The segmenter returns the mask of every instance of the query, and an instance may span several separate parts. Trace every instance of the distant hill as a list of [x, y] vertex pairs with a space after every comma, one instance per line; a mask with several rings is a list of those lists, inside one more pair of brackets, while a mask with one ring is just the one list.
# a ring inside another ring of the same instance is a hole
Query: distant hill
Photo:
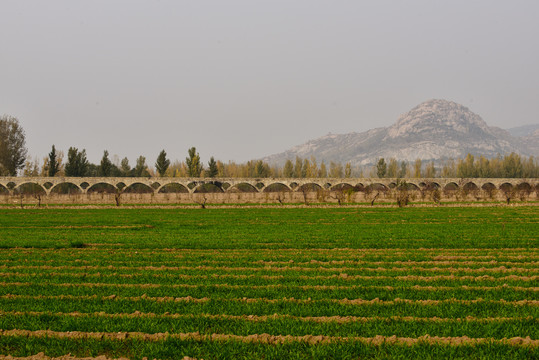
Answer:
[[539, 124], [531, 124], [529, 125], [521, 126], [508, 129], [507, 130], [512, 136], [517, 137], [525, 137], [530, 136], [539, 130]]
[[262, 160], [272, 164], [282, 164], [288, 159], [294, 160], [296, 156], [304, 158], [315, 156], [318, 162], [350, 162], [354, 165], [363, 165], [374, 164], [380, 157], [411, 161], [417, 159], [438, 161], [450, 158], [464, 158], [469, 152], [475, 156], [483, 155], [489, 158], [514, 152], [526, 156], [539, 155], [539, 146], [536, 141], [539, 137], [539, 133], [525, 138], [512, 136], [510, 132], [496, 127], [489, 127], [482, 118], [465, 107], [454, 102], [443, 100], [429, 100], [417, 106], [401, 116], [393, 126], [377, 128], [362, 133], [330, 134], [294, 147], [281, 153], [269, 156]]

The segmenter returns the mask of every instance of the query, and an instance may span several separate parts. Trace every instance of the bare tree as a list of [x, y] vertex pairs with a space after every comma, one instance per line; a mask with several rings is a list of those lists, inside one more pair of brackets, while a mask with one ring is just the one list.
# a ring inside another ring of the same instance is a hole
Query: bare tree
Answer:
[[373, 206], [377, 198], [379, 197], [380, 193], [381, 192], [377, 192], [375, 196], [372, 198], [371, 202], [371, 206]]
[[277, 193], [276, 199], [282, 207], [283, 204], [284, 206], [283, 202], [285, 197], [283, 192], [278, 192], [280, 193]]
[[341, 189], [337, 189], [333, 191], [330, 196], [331, 198], [337, 200], [339, 206], [341, 206], [345, 199], [345, 195], [343, 190]]
[[397, 204], [399, 207], [403, 207], [409, 204], [410, 198], [408, 190], [408, 185], [406, 181], [405, 180], [397, 179], [396, 188], [396, 198]]
[[302, 186], [300, 190], [303, 196], [304, 202], [305, 205], [309, 205], [308, 200], [308, 195], [309, 189], [307, 189], [307, 186]]
[[206, 207], [207, 198], [205, 193], [202, 193], [200, 197], [198, 198], [193, 197], [193, 201], [199, 205], [200, 205], [202, 209], [205, 209]]

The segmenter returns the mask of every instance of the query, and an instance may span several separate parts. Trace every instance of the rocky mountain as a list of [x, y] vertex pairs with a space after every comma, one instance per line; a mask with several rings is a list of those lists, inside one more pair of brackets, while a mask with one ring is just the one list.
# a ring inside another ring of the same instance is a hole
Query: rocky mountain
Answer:
[[531, 151], [534, 156], [538, 156], [539, 152], [539, 126], [538, 129], [526, 136], [524, 136], [520, 138], [525, 146]]
[[464, 158], [469, 152], [475, 156], [483, 155], [489, 158], [514, 152], [526, 156], [539, 155], [539, 134], [522, 137], [514, 137], [508, 131], [495, 127], [490, 127], [482, 118], [465, 107], [454, 102], [443, 100], [428, 100], [399, 117], [396, 123], [390, 127], [373, 129], [362, 133], [330, 134], [274, 155], [262, 159], [271, 164], [282, 164], [288, 159], [294, 160], [296, 156], [304, 158], [316, 157], [318, 162], [350, 162], [354, 165], [363, 165], [374, 164], [381, 156], [387, 159], [393, 157], [399, 160], [413, 161], [417, 159], [438, 161], [450, 158]]
[[511, 128], [506, 130], [513, 136], [516, 137], [525, 137], [530, 136], [535, 133], [539, 130], [539, 124], [529, 124], [531, 125], [527, 125]]

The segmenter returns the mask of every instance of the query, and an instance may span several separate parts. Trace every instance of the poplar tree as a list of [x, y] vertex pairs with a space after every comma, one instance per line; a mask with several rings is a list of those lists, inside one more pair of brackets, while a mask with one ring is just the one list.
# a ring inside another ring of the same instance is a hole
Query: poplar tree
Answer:
[[377, 163], [377, 167], [376, 165], [377, 171], [377, 175], [380, 179], [381, 178], [385, 177], [387, 169], [387, 166], [384, 158], [380, 158]]
[[65, 166], [65, 172], [66, 176], [71, 177], [83, 177], [87, 174], [89, 165], [86, 155], [86, 151], [84, 148], [80, 153], [76, 147], [70, 147], [68, 151], [68, 157], [67, 162]]
[[126, 157], [124, 157], [121, 162], [121, 171], [123, 176], [129, 176], [131, 171], [131, 167], [130, 167], [128, 158]]
[[105, 150], [99, 166], [99, 174], [104, 177], [107, 177], [111, 175], [112, 166], [112, 162], [109, 158], [109, 154], [107, 150]]
[[186, 159], [186, 164], [188, 169], [188, 173], [189, 177], [200, 177], [200, 175], [203, 169], [203, 167], [200, 161], [200, 157], [198, 153], [197, 154], [196, 149], [197, 148], [193, 147], [188, 150], [188, 155], [189, 155]]
[[286, 178], [292, 178], [294, 175], [294, 167], [292, 161], [289, 159], [288, 159], [285, 164], [283, 170], [283, 176]]
[[211, 178], [213, 178], [217, 176], [218, 174], [218, 167], [216, 161], [215, 162], [213, 155], [208, 162], [208, 167], [207, 176]]
[[149, 175], [148, 170], [147, 172], [146, 158], [142, 155], [137, 158], [135, 169], [134, 167], [133, 171], [133, 175], [136, 177], [144, 177]]
[[170, 161], [167, 157], [165, 150], [162, 150], [159, 154], [156, 161], [155, 165], [156, 169], [160, 176], [161, 177], [165, 176], [166, 172], [170, 165]]
[[59, 164], [55, 147], [55, 145], [52, 145], [52, 149], [48, 156], [47, 172], [49, 177], [54, 177], [59, 171]]

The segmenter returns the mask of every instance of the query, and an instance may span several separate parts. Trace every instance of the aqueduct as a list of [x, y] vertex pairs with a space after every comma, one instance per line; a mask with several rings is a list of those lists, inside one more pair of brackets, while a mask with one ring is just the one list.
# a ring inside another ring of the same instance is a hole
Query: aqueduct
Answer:
[[13, 194], [19, 192], [29, 185], [35, 190], [48, 195], [55, 192], [62, 186], [68, 186], [83, 194], [99, 191], [118, 192], [130, 192], [139, 191], [156, 194], [170, 192], [190, 193], [205, 192], [297, 192], [323, 190], [346, 190], [365, 191], [369, 189], [375, 189], [379, 191], [387, 190], [395, 187], [399, 181], [405, 181], [409, 189], [416, 190], [428, 189], [453, 190], [463, 189], [470, 190], [489, 190], [493, 189], [505, 191], [512, 189], [522, 190], [531, 192], [539, 190], [539, 178], [521, 178], [416, 178], [400, 179], [382, 178], [243, 178], [185, 178], [153, 177], [135, 178], [123, 177], [119, 178], [111, 177], [0, 177], [0, 194]]

